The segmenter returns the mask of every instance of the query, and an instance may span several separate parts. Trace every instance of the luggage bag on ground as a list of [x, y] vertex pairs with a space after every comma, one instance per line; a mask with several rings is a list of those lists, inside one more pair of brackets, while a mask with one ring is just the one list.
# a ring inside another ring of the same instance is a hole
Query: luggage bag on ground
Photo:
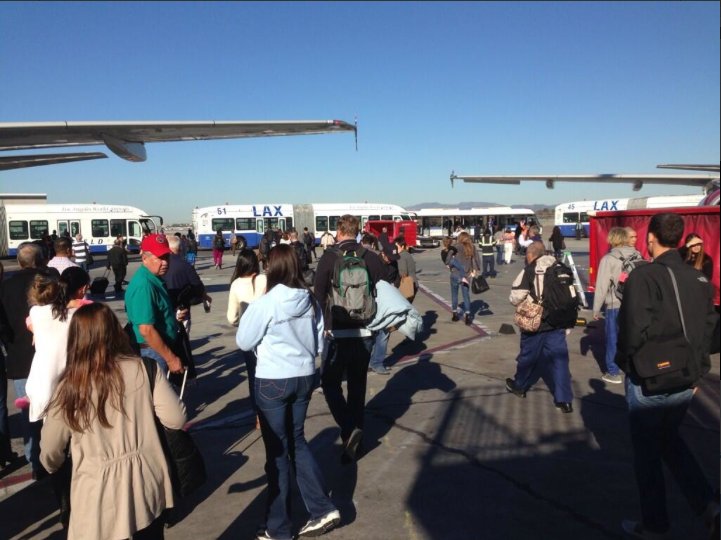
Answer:
[[108, 287], [109, 283], [108, 276], [109, 272], [107, 268], [102, 277], [98, 277], [94, 278], [90, 286], [90, 295], [103, 295]]

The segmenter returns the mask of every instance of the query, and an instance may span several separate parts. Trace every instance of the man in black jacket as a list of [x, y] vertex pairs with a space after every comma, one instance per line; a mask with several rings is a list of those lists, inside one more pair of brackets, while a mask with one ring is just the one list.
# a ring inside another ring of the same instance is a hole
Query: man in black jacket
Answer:
[[[626, 533], [636, 538], [668, 538], [670, 528], [665, 495], [665, 485], [662, 461], [666, 462], [694, 511], [704, 519], [711, 532], [718, 538], [719, 505], [714, 502], [712, 489], [693, 455], [680, 435], [679, 429], [694, 393], [693, 381], [687, 387], [653, 395], [643, 388], [643, 380], [638, 374], [634, 365], [634, 357], [646, 343], [677, 335], [685, 335], [694, 352], [688, 367], [695, 382], [711, 369], [708, 349], [716, 318], [712, 303], [712, 288], [705, 276], [683, 262], [676, 249], [683, 235], [684, 225], [682, 218], [676, 214], [666, 213], [654, 215], [648, 226], [647, 239], [648, 250], [654, 261], [650, 264], [636, 268], [629, 276], [625, 284], [624, 299], [619, 312], [619, 332], [616, 362], [626, 374], [626, 398], [628, 405], [635, 474], [640, 497], [642, 522], [624, 521], [622, 525]], [[672, 271], [677, 283], [685, 331], [682, 326], [674, 287], [668, 268]]]
[[128, 263], [127, 253], [123, 246], [123, 242], [121, 238], [116, 239], [112, 248], [108, 251], [106, 267], [108, 269], [112, 268], [114, 275], [115, 282], [114, 287], [115, 293], [118, 294], [123, 291], [122, 285], [125, 279]]
[[[48, 272], [60, 277], [56, 270], [46, 268], [41, 248], [37, 244], [25, 243], [18, 248], [17, 258], [20, 270], [0, 284], [0, 308], [5, 312], [0, 318], [6, 321], [9, 328], [4, 342], [7, 352], [6, 364], [7, 378], [13, 380], [16, 398], [26, 398], [25, 387], [35, 352], [32, 333], [27, 329], [26, 322], [30, 308], [27, 295], [36, 275], [42, 272]], [[40, 448], [39, 444], [42, 422], [29, 422], [28, 407], [23, 407], [21, 413], [21, 423], [25, 448], [25, 457], [31, 465], [33, 479], [39, 479], [47, 474], [39, 461]]]
[[[354, 460], [362, 438], [367, 374], [374, 338], [372, 332], [361, 325], [330, 320], [326, 316], [326, 327], [329, 339], [327, 354], [325, 358], [322, 379], [322, 388], [330, 410], [341, 431], [345, 459]], [[345, 215], [339, 219], [337, 226], [336, 245], [324, 252], [318, 263], [314, 285], [314, 294], [321, 306], [323, 314], [328, 314], [335, 262], [343, 253], [362, 249], [356, 241], [359, 229], [359, 221], [355, 216]], [[363, 258], [373, 284], [386, 279], [386, 268], [378, 255], [366, 249]], [[342, 383], [344, 373], [347, 378], [347, 399], [343, 396]]]

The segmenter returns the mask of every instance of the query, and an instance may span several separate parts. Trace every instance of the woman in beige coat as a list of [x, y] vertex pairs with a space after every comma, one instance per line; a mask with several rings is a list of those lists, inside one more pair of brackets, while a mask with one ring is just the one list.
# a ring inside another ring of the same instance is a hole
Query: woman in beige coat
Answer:
[[41, 436], [41, 462], [50, 473], [57, 471], [65, 459], [65, 448], [69, 442], [72, 460], [71, 511], [68, 538], [118, 539], [163, 538], [163, 511], [173, 506], [172, 487], [168, 467], [157, 432], [154, 415], [168, 428], [180, 429], [186, 421], [184, 406], [158, 369], [152, 396], [147, 373], [140, 359], [134, 355], [119, 321], [107, 305], [96, 303], [79, 308], [71, 320], [68, 337], [67, 365], [48, 408]]

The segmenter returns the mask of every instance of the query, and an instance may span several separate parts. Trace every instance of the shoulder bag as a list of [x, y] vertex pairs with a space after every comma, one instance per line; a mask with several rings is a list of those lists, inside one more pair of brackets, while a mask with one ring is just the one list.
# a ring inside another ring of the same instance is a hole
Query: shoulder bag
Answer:
[[676, 280], [673, 272], [670, 268], [666, 267], [671, 277], [681, 324], [683, 331], [683, 335], [677, 334], [671, 336], [665, 335], [653, 340], [646, 341], [632, 357], [632, 363], [635, 371], [641, 380], [641, 385], [645, 395], [650, 395], [671, 393], [684, 390], [692, 386], [697, 380], [698, 370], [693, 367], [695, 359], [694, 350], [687, 337], [685, 323]]
[[[514, 321], [519, 328], [525, 332], [534, 333], [538, 331], [541, 324], [543, 312], [543, 308], [540, 297], [537, 301], [530, 292], [523, 301], [517, 305], [514, 317]], [[538, 284], [538, 276], [536, 280]]]
[[471, 281], [471, 289], [472, 293], [476, 294], [480, 294], [485, 292], [489, 290], [489, 285], [486, 279], [480, 274], [476, 274]]
[[[189, 495], [205, 483], [207, 476], [203, 458], [191, 436], [188, 432], [182, 429], [177, 430], [165, 428], [155, 414], [155, 422], [159, 437], [168, 465], [174, 490], [182, 497]], [[155, 376], [157, 369], [157, 364], [153, 359], [141, 358], [149, 378], [150, 383], [151, 399], [153, 393]]]

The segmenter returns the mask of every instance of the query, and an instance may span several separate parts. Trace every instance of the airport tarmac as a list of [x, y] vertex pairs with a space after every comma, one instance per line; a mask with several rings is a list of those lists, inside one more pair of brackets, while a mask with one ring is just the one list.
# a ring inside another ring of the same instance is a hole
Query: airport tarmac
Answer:
[[[568, 337], [574, 396], [572, 415], [558, 412], [545, 385], [540, 381], [523, 400], [505, 391], [504, 380], [514, 373], [520, 335], [498, 333], [502, 324], [512, 324], [513, 307], [508, 303], [509, 286], [524, 264], [518, 256], [512, 265], [500, 266], [498, 278], [489, 280], [491, 289], [482, 295], [471, 295], [475, 316], [471, 327], [451, 320], [449, 279], [436, 248], [415, 253], [421, 287], [414, 304], [424, 318], [425, 330], [419, 341], [409, 343], [395, 332], [389, 341], [387, 363], [393, 368], [390, 377], [369, 373], [363, 456], [354, 465], [341, 465], [339, 432], [319, 391], [312, 397], [305, 433], [324, 473], [332, 498], [341, 512], [342, 524], [326, 536], [329, 540], [374, 539], [440, 540], [453, 539], [589, 539], [622, 538], [620, 520], [639, 517], [623, 387], [602, 382], [603, 325], [592, 321], [590, 310], [580, 312], [591, 324], [575, 328]], [[166, 531], [166, 539], [251, 539], [263, 517], [265, 500], [264, 447], [250, 407], [245, 367], [238, 359], [234, 328], [224, 319], [232, 260], [227, 252], [225, 269], [214, 270], [210, 253], [202, 253], [196, 266], [214, 301], [210, 314], [194, 306], [191, 335], [199, 377], [185, 392], [191, 432], [205, 457], [209, 482], [178, 506], [177, 523]], [[0, 538], [17, 539], [64, 538], [49, 481], [32, 482], [28, 466], [0, 474]], [[713, 486], [719, 486], [719, 355], [712, 356], [712, 371], [702, 380], [682, 429]], [[668, 480], [668, 496], [674, 536], [686, 540], [706, 538], [704, 526], [692, 514], [677, 485]], [[587, 274], [587, 241], [566, 240], [584, 281]], [[307, 514], [295, 489], [292, 512], [296, 530], [306, 522]], [[107, 300], [124, 323], [123, 300], [108, 296]], [[11, 430], [17, 434], [18, 418], [10, 385]], [[15, 437], [12, 447], [21, 454], [22, 441]], [[103, 268], [94, 268], [91, 276], [101, 275]]]

